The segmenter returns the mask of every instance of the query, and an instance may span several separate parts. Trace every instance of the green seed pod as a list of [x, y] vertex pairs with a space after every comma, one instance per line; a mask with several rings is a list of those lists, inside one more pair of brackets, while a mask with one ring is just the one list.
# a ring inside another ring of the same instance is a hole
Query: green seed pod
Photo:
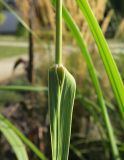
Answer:
[[76, 84], [74, 79], [70, 73], [69, 73], [65, 67], [61, 65], [62, 66], [55, 65], [54, 67], [50, 68], [49, 73], [49, 100], [50, 120], [51, 137], [52, 153], [52, 159], [55, 160], [66, 160], [68, 159], [69, 147], [70, 141], [71, 127], [72, 119], [73, 107], [76, 89]]

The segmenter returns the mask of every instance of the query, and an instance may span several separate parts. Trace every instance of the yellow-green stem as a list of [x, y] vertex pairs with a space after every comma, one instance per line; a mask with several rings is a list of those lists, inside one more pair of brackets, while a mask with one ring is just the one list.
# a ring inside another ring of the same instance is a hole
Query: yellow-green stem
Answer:
[[55, 63], [60, 65], [62, 61], [62, 0], [56, 0], [56, 52], [55, 59]]

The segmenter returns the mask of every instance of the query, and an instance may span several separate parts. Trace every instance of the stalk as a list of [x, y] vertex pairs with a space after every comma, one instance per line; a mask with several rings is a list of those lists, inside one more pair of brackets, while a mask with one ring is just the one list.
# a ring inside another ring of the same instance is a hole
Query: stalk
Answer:
[[55, 63], [60, 65], [62, 61], [62, 0], [57, 0], [56, 3], [56, 50], [55, 59]]
[[55, 61], [55, 65], [49, 69], [48, 85], [49, 87], [49, 103], [50, 123], [51, 138], [52, 154], [52, 159], [55, 160], [68, 160], [69, 152], [70, 140], [71, 130], [72, 118], [74, 102], [76, 90], [76, 84], [74, 78], [62, 64], [62, 0], [57, 0], [55, 4], [56, 6], [56, 48]]

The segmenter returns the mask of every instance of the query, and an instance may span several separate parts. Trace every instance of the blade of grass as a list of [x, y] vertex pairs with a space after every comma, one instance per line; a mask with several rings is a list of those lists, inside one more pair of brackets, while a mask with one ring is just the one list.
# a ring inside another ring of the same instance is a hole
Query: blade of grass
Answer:
[[[81, 52], [85, 59], [89, 73], [91, 77], [93, 84], [95, 88], [98, 99], [99, 104], [101, 108], [102, 117], [103, 117], [106, 127], [108, 135], [112, 150], [113, 154], [113, 157], [117, 160], [116, 156], [117, 157], [119, 157], [119, 152], [117, 147], [116, 140], [114, 136], [113, 130], [109, 117], [103, 96], [102, 92], [97, 76], [95, 68], [93, 64], [92, 60], [85, 43], [79, 30], [79, 29], [71, 16], [65, 7], [63, 5], [63, 17], [74, 38], [79, 46], [81, 50]], [[55, 0], [51, 0], [52, 3], [55, 7]], [[117, 159], [119, 160], [119, 158]]]
[[39, 156], [39, 159], [43, 160], [47, 160], [47, 158], [45, 156], [33, 143], [20, 132], [10, 121], [1, 114], [0, 115], [0, 121], [6, 124], [9, 128], [13, 130], [16, 135], [29, 147], [36, 155], [38, 158]]
[[0, 130], [3, 134], [9, 143], [12, 147], [14, 152], [15, 153], [18, 160], [28, 160], [28, 156], [24, 145], [20, 139], [15, 133], [12, 129], [13, 128], [10, 128], [8, 124], [4, 121], [0, 120]]
[[124, 119], [124, 86], [118, 70], [112, 55], [107, 43], [102, 32], [98, 23], [92, 11], [88, 2], [89, 1], [83, 0], [76, 0], [80, 8], [83, 13], [91, 31], [98, 47], [100, 55], [106, 70], [108, 76], [112, 87], [117, 101], [118, 103], [119, 109], [123, 119]]
[[33, 86], [16, 86], [10, 85], [12, 86], [0, 86], [0, 91], [23, 91], [28, 92], [26, 91], [35, 92], [44, 92], [42, 91], [47, 92], [48, 90], [48, 88], [47, 87]]

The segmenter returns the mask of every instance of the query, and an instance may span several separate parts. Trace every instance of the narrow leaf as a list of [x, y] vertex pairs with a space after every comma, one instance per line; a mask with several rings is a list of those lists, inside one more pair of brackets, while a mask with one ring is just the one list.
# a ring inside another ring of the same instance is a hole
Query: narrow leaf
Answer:
[[9, 143], [12, 147], [15, 153], [18, 160], [28, 160], [28, 156], [24, 145], [20, 139], [15, 133], [8, 125], [5, 121], [0, 120], [0, 130], [3, 134]]
[[112, 87], [116, 98], [117, 100], [121, 115], [124, 120], [124, 86], [118, 70], [112, 55], [107, 43], [102, 32], [98, 23], [91, 9], [87, 0], [76, 0], [80, 8], [83, 13], [91, 31], [98, 47], [100, 55], [106, 70], [108, 76]]
[[27, 145], [35, 154], [40, 160], [47, 160], [47, 159], [43, 153], [33, 144], [30, 140], [19, 131], [19, 129], [18, 129], [6, 118], [1, 114], [0, 115], [0, 122], [2, 122], [6, 124], [10, 129], [12, 129], [13, 132]]

